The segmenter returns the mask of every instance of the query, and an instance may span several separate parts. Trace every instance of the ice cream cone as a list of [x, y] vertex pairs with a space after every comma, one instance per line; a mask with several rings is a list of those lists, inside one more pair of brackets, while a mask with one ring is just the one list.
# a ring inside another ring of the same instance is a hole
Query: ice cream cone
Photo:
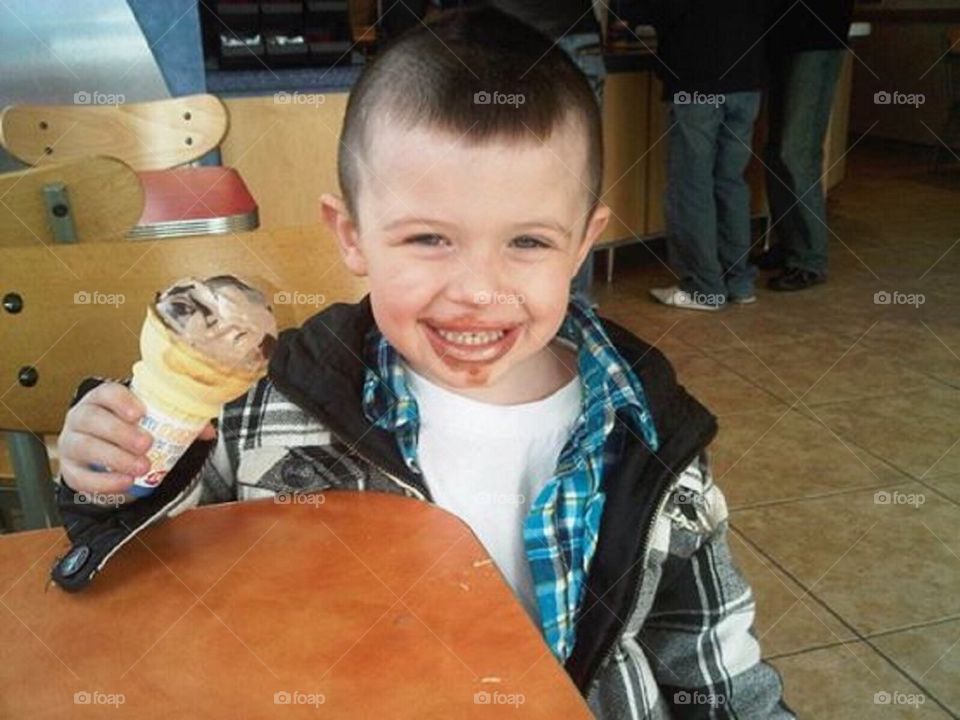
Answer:
[[151, 466], [148, 472], [136, 478], [130, 492], [133, 497], [142, 497], [151, 493], [186, 450], [209, 420], [218, 416], [224, 404], [241, 396], [265, 373], [270, 344], [275, 339], [276, 327], [271, 311], [261, 294], [234, 278], [223, 276], [203, 281], [187, 278], [158, 296], [158, 301], [148, 308], [140, 337], [141, 358], [133, 367], [132, 390], [146, 406], [146, 414], [138, 423], [154, 437], [154, 443], [146, 454]]
[[256, 380], [263, 375], [263, 367], [252, 370], [241, 367], [230, 367], [202, 354], [180, 339], [160, 320], [154, 308], [150, 307], [141, 331], [140, 342], [141, 359], [133, 367], [134, 384], [138, 390], [144, 392], [159, 409], [170, 414], [209, 418], [215, 417], [223, 404], [243, 395]]

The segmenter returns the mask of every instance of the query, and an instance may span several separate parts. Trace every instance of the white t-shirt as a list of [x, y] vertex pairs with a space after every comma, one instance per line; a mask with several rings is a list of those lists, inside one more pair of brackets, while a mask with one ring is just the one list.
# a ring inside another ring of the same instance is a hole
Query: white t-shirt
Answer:
[[533, 501], [555, 472], [559, 456], [571, 433], [581, 410], [581, 384], [578, 376], [548, 397], [538, 401], [516, 405], [494, 405], [468, 398], [436, 385], [404, 365], [409, 387], [418, 404], [420, 420], [418, 459], [426, 484], [438, 505], [463, 519], [478, 537], [534, 621], [539, 623], [539, 614], [523, 539], [523, 524]]

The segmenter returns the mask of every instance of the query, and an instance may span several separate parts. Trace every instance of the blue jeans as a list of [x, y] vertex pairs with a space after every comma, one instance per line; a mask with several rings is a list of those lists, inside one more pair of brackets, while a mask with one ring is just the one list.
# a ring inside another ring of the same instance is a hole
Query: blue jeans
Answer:
[[751, 154], [753, 129], [760, 105], [760, 91], [749, 91], [710, 96], [695, 93], [684, 103], [670, 102], [670, 127], [668, 139], [668, 176], [666, 200], [668, 262], [680, 280], [680, 287], [710, 304], [722, 305], [728, 297], [746, 297], [753, 294], [755, 270], [748, 262], [751, 240], [750, 211], [750, 190], [744, 176]]
[[828, 236], [825, 202], [822, 185], [823, 161], [823, 144], [827, 129], [837, 81], [845, 50], [800, 51], [781, 57], [774, 63], [769, 96], [769, 135], [764, 157], [768, 169], [766, 181], [771, 213], [771, 226], [783, 247], [787, 266], [822, 273], [826, 271]]
[[[586, 77], [592, 88], [601, 110], [603, 106], [603, 92], [606, 70], [600, 48], [600, 38], [598, 34], [590, 33], [579, 33], [561, 37], [556, 44], [572, 58]], [[591, 250], [572, 281], [571, 291], [589, 304], [593, 304], [590, 295], [593, 272], [593, 255]]]

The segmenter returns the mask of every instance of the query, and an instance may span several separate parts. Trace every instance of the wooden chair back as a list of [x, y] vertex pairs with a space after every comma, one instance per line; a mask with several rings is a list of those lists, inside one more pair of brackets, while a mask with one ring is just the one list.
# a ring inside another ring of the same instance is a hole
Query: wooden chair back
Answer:
[[[144, 209], [144, 192], [137, 174], [126, 164], [114, 158], [94, 156], [0, 175], [0, 247], [50, 245], [59, 241], [53, 225], [54, 213], [72, 222], [76, 243], [95, 239], [102, 242], [124, 240], [125, 236], [138, 222]], [[62, 210], [48, 200], [46, 190], [64, 186], [68, 202]]]
[[211, 236], [146, 242], [82, 243], [72, 245], [0, 247], [0, 348], [0, 430], [31, 431], [37, 433], [58, 433], [70, 399], [82, 378], [90, 376], [126, 378], [139, 355], [139, 333], [147, 306], [157, 292], [182, 277], [233, 274], [262, 290], [272, 301], [280, 329], [298, 325], [330, 303], [359, 300], [367, 290], [365, 281], [348, 273], [326, 228], [317, 226], [261, 231], [226, 237]]
[[59, 162], [91, 155], [105, 155], [118, 158], [138, 171], [166, 169], [194, 161], [219, 145], [227, 132], [228, 116], [224, 105], [215, 95], [199, 94], [148, 102], [110, 105], [90, 104], [58, 105], [16, 105], [6, 107], [0, 117], [0, 143], [10, 154], [30, 165]]

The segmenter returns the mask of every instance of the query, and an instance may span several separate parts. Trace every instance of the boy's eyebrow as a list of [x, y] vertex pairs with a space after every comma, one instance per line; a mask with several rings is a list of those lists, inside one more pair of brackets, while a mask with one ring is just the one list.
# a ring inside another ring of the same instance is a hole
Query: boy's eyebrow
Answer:
[[442, 220], [416, 216], [409, 216], [393, 220], [383, 227], [383, 230], [389, 230], [403, 225], [415, 223], [430, 225], [444, 226], [450, 228], [455, 227], [454, 224]]
[[572, 233], [571, 229], [566, 227], [557, 221], [553, 220], [534, 220], [518, 223], [514, 226], [519, 228], [542, 227], [546, 227], [555, 230], [561, 234], [569, 237]]
[[[450, 228], [455, 227], [455, 224], [441, 220], [415, 216], [408, 216], [391, 221], [383, 227], [383, 230], [388, 231], [400, 226], [415, 223], [419, 223], [430, 225], [442, 226]], [[520, 228], [546, 227], [554, 230], [565, 236], [571, 236], [573, 231], [557, 221], [544, 219], [542, 220], [534, 220], [516, 223], [512, 227]]]

